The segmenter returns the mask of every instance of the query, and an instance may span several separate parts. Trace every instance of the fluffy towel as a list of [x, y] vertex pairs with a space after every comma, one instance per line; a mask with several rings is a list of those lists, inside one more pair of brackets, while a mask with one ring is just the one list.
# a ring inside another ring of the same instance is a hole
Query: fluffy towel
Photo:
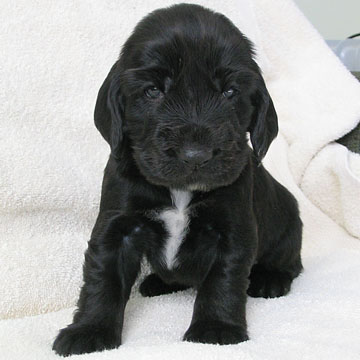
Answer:
[[360, 238], [360, 155], [352, 152], [342, 145], [335, 143], [330, 143], [323, 148], [313, 159], [307, 168], [302, 181], [301, 187], [307, 197], [311, 199], [322, 211], [330, 216], [340, 225], [346, 228], [347, 231], [354, 236]]
[[[3, 2], [0, 25], [1, 66], [0, 111], [1, 124], [0, 179], [1, 222], [0, 259], [0, 317], [0, 359], [57, 359], [51, 351], [51, 344], [58, 330], [70, 322], [73, 308], [46, 314], [40, 314], [74, 305], [81, 282], [81, 265], [84, 250], [97, 213], [102, 173], [109, 149], [92, 124], [92, 113], [98, 89], [118, 54], [118, 50], [137, 21], [149, 10], [172, 3], [172, 1], [156, 0], [152, 2], [107, 0], [54, 2], [42, 0], [35, 5], [24, 0]], [[124, 344], [118, 349], [98, 354], [83, 355], [78, 358], [113, 359], [133, 357], [140, 359], [289, 359], [356, 359], [360, 352], [358, 337], [360, 325], [358, 274], [360, 270], [360, 242], [341, 227], [357, 235], [356, 211], [350, 212], [355, 200], [349, 193], [337, 198], [336, 191], [358, 186], [346, 174], [348, 169], [356, 181], [357, 160], [348, 154], [348, 166], [340, 159], [346, 148], [329, 143], [355, 126], [360, 116], [360, 86], [342, 66], [316, 32], [290, 0], [271, 1], [267, 0], [209, 1], [200, 2], [229, 16], [257, 45], [258, 57], [279, 116], [281, 133], [271, 147], [265, 163], [275, 177], [292, 191], [299, 201], [304, 225], [303, 261], [305, 270], [294, 282], [290, 295], [277, 299], [249, 299], [247, 310], [250, 341], [237, 345], [221, 346], [184, 343], [179, 340], [189, 324], [195, 293], [190, 290], [175, 294], [146, 299], [139, 297], [136, 284], [126, 311], [123, 340]], [[324, 214], [313, 202], [321, 208], [326, 201], [335, 212]], [[334, 172], [334, 168], [346, 185], [342, 185], [332, 178]], [[318, 191], [324, 183], [335, 195]], [[328, 148], [332, 155], [322, 154]]]
[[271, 67], [265, 75], [280, 119], [280, 128], [289, 145], [289, 165], [295, 180], [308, 198], [330, 217], [354, 236], [360, 238], [360, 213], [358, 209], [360, 201], [360, 157], [349, 152], [345, 148], [331, 143], [356, 127], [360, 120], [360, 85], [357, 79], [350, 74], [342, 63], [338, 60], [313, 28], [302, 19], [302, 26], [298, 28], [300, 15], [298, 9], [289, 2], [281, 1], [277, 4], [266, 0], [254, 1], [260, 33], [267, 35], [261, 37], [261, 43]]

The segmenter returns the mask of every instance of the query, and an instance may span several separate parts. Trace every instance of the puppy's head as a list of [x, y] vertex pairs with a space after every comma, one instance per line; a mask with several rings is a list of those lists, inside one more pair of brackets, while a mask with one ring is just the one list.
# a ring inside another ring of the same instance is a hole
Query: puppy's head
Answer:
[[95, 111], [95, 124], [110, 145], [113, 154], [124, 162], [135, 161], [140, 172], [153, 184], [184, 189], [198, 189], [207, 190], [232, 183], [239, 175], [248, 160], [247, 131], [250, 137], [255, 155], [261, 161], [278, 130], [276, 113], [257, 64], [253, 61], [251, 44], [226, 17], [196, 5], [186, 5], [182, 4], [155, 11], [141, 21], [125, 44], [119, 60], [114, 65], [100, 90]]

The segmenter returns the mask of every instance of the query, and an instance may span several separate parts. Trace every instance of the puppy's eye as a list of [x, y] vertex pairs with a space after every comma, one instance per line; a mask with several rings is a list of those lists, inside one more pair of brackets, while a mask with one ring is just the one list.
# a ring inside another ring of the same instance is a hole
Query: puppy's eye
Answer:
[[161, 97], [163, 93], [156, 87], [155, 86], [151, 86], [145, 90], [145, 95], [150, 98], [153, 99], [155, 99]]
[[235, 91], [235, 90], [231, 88], [227, 90], [222, 93], [225, 98], [230, 98], [234, 95]]

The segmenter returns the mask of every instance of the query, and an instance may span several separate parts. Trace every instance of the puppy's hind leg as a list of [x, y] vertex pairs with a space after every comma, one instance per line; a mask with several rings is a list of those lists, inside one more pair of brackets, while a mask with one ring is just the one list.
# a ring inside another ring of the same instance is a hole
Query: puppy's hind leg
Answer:
[[190, 287], [188, 286], [177, 283], [168, 284], [163, 281], [157, 274], [153, 273], [146, 277], [140, 285], [139, 289], [142, 296], [147, 297], [151, 297], [165, 294], [169, 294], [175, 292], [188, 289]]
[[294, 227], [293, 223], [290, 231], [286, 231], [276, 246], [268, 250], [258, 261], [252, 268], [249, 278], [250, 284], [246, 294], [252, 297], [257, 297], [272, 298], [286, 295], [290, 290], [293, 279], [297, 277], [303, 268], [300, 255], [302, 232], [302, 224], [299, 218]]

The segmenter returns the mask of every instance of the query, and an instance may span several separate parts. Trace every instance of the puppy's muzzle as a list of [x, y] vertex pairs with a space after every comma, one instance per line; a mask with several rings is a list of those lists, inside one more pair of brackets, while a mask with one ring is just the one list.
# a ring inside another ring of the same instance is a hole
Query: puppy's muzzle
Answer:
[[176, 154], [179, 160], [185, 163], [189, 166], [193, 167], [197, 167], [203, 165], [207, 163], [212, 159], [214, 155], [214, 151], [212, 149], [206, 148], [202, 148], [198, 146], [193, 145], [191, 146], [185, 146], [176, 152]]

